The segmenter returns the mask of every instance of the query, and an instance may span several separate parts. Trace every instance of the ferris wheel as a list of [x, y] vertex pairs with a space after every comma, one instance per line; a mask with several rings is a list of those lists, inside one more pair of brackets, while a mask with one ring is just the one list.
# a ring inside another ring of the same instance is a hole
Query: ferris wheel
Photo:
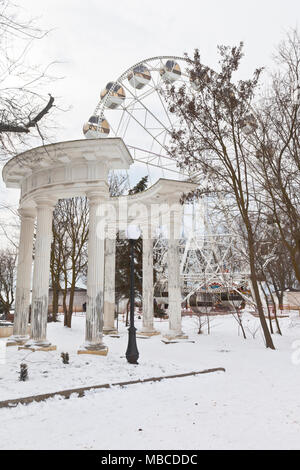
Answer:
[[169, 112], [168, 105], [164, 97], [163, 89], [166, 84], [173, 84], [179, 87], [184, 84], [193, 87], [187, 70], [188, 60], [178, 56], [159, 56], [146, 59], [135, 64], [122, 73], [119, 78], [106, 84], [100, 93], [100, 97], [93, 114], [83, 126], [83, 132], [86, 138], [121, 137], [130, 150], [134, 160], [134, 164], [129, 172], [129, 178], [140, 177], [148, 175], [149, 183], [153, 184], [158, 178], [183, 179], [188, 179], [190, 176], [187, 171], [179, 169], [175, 161], [169, 156], [168, 147], [171, 137], [171, 133], [178, 123], [178, 117]]
[[[134, 162], [127, 174], [127, 185], [128, 189], [143, 176], [148, 176], [150, 185], [160, 178], [184, 180], [194, 177], [187, 170], [179, 168], [174, 158], [170, 156], [168, 149], [170, 144], [172, 131], [178, 128], [179, 120], [175, 113], [171, 113], [164, 93], [166, 86], [172, 84], [176, 89], [184, 85], [190, 88], [191, 92], [197, 92], [197, 83], [192, 82], [187, 68], [190, 62], [187, 58], [176, 56], [158, 56], [142, 60], [127, 69], [115, 80], [107, 83], [100, 93], [99, 99], [93, 113], [83, 127], [84, 136], [89, 139], [112, 137], [121, 137], [131, 152]], [[199, 232], [192, 235], [196, 238], [191, 241], [184, 241], [184, 246], [182, 251], [181, 272], [183, 282], [190, 284], [188, 290], [188, 295], [202, 288], [206, 291], [207, 277], [210, 284], [219, 282], [224, 272], [224, 260], [232, 245], [232, 238], [231, 234], [224, 238], [224, 234], [218, 235], [212, 223], [206, 217], [204, 223]], [[157, 265], [164, 266], [166, 259], [166, 248], [162, 240], [158, 240], [154, 249], [160, 254]], [[240, 284], [244, 281], [244, 275], [237, 273], [235, 283]], [[206, 249], [199, 248], [199, 239], [204, 247], [203, 237], [205, 237]], [[201, 262], [199, 266], [199, 252], [201, 252]], [[216, 73], [206, 67], [212, 74]], [[213, 267], [212, 258], [216, 260]], [[221, 250], [220, 245], [226, 246]]]

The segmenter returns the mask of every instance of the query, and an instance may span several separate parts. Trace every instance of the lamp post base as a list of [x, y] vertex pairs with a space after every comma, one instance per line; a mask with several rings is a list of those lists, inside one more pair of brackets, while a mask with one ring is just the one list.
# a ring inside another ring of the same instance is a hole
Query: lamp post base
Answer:
[[132, 326], [128, 328], [129, 337], [128, 335], [128, 345], [126, 353], [126, 357], [128, 362], [132, 364], [138, 364], [139, 353], [137, 348], [136, 337], [136, 327]]

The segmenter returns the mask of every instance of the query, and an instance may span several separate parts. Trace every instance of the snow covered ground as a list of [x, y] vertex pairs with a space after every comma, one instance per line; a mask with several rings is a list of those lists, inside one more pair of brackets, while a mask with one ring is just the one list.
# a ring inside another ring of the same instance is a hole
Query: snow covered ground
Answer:
[[[121, 338], [104, 337], [110, 351], [106, 358], [76, 354], [77, 348], [82, 344], [84, 335], [84, 317], [74, 317], [72, 330], [65, 329], [61, 323], [48, 325], [48, 338], [59, 347], [56, 352], [44, 353], [28, 353], [13, 347], [7, 348], [5, 364], [0, 365], [0, 400], [89, 385], [180, 373], [225, 366], [226, 372], [164, 381], [89, 392], [83, 399], [73, 396], [68, 400], [57, 398], [11, 409], [0, 409], [0, 449], [263, 449], [300, 449], [300, 360], [300, 326], [290, 327], [289, 319], [281, 319], [284, 336], [274, 335], [276, 351], [266, 350], [259, 331], [256, 332], [258, 320], [250, 316], [245, 318], [248, 340], [244, 340], [238, 333], [238, 325], [231, 316], [214, 317], [211, 327], [211, 335], [197, 335], [197, 321], [193, 318], [183, 318], [184, 330], [195, 343], [163, 344], [159, 336], [148, 339], [137, 339], [140, 355], [139, 366], [129, 365], [124, 357], [127, 343], [127, 332], [121, 323]], [[20, 362], [27, 362], [29, 370], [29, 380], [25, 383], [17, 381]], [[60, 356], [62, 350], [70, 353], [70, 365], [63, 365]], [[167, 322], [156, 321], [156, 328], [162, 331], [167, 328]]]

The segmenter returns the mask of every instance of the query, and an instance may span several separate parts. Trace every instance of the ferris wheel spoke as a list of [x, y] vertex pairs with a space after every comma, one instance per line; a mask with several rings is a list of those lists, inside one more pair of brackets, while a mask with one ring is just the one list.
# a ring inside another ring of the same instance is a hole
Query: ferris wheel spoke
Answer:
[[118, 135], [120, 131], [123, 121], [125, 120], [127, 116], [126, 117], [126, 112], [127, 111], [123, 110], [122, 111], [121, 117], [119, 121], [117, 130], [116, 131], [116, 135]]
[[173, 123], [171, 121], [169, 114], [166, 109], [165, 104], [164, 104], [159, 92], [158, 91], [158, 96], [164, 110], [168, 120], [169, 120], [170, 127], [173, 128]]
[[[162, 167], [158, 164], [156, 164], [148, 162], [146, 164], [147, 165], [157, 168], [161, 168]], [[179, 172], [175, 170], [171, 169], [168, 169], [168, 171], [176, 174], [179, 174]], [[137, 158], [136, 159], [135, 161], [141, 163], [145, 164], [144, 160], [141, 160]]]
[[[143, 127], [145, 131], [155, 140], [161, 145], [161, 143], [157, 140], [153, 134], [151, 134], [147, 128], [144, 128], [144, 126], [140, 123], [138, 119], [136, 119], [134, 115], [127, 110], [128, 114], [129, 113], [133, 120], [135, 120], [136, 123], [140, 125], [139, 126]], [[164, 148], [167, 153], [168, 151], [168, 150], [165, 146]]]
[[[123, 88], [131, 94], [131, 97], [126, 99], [131, 100], [131, 104], [135, 104], [135, 103], [145, 99], [152, 95], [152, 94], [156, 92], [156, 90], [154, 87], [150, 87], [150, 88], [151, 89], [147, 90], [138, 97], [137, 95], [133, 93], [131, 89], [124, 84], [122, 84]], [[123, 106], [121, 106], [124, 108], [127, 108]]]
[[[138, 98], [137, 97], [137, 102], [146, 110], [148, 114], [152, 116], [161, 126], [163, 128], [168, 132], [170, 133], [170, 131], [161, 121], [154, 113], [152, 113], [150, 109]], [[125, 89], [125, 86], [124, 87]]]
[[126, 116], [126, 120], [124, 126], [124, 130], [122, 131], [122, 135], [123, 139], [125, 139], [128, 128], [130, 124], [130, 117], [127, 112], [126, 114], [125, 111], [124, 112]]
[[[144, 149], [138, 147], [134, 147], [134, 146], [129, 145], [127, 146], [131, 149], [135, 149], [142, 153], [146, 153], [148, 155], [152, 155], [157, 158], [160, 157], [161, 157], [161, 155], [152, 151], [147, 151]], [[163, 159], [168, 161], [175, 166], [176, 166], [176, 164], [173, 159], [169, 156], [165, 156], [164, 154]], [[177, 170], [177, 173], [180, 174], [179, 170]], [[146, 156], [145, 158], [147, 158]]]

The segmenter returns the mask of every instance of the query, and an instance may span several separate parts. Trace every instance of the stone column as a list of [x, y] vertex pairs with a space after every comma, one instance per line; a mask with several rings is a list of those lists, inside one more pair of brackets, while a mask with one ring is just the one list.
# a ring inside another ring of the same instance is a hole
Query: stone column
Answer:
[[169, 330], [165, 336], [168, 339], [187, 339], [182, 330], [182, 324], [181, 307], [182, 299], [181, 294], [180, 271], [179, 242], [179, 224], [181, 224], [181, 215], [179, 211], [172, 211], [170, 215], [170, 224], [168, 246], [168, 303], [169, 325]]
[[14, 320], [13, 335], [7, 340], [7, 346], [24, 344], [29, 338], [28, 331], [28, 324], [30, 300], [31, 281], [32, 269], [33, 237], [35, 217], [35, 209], [19, 209], [19, 213], [21, 218], [21, 225], [19, 242], [18, 262], [15, 301], [15, 307]]
[[26, 348], [30, 348], [34, 350], [55, 350], [57, 346], [52, 346], [47, 339], [48, 296], [49, 292], [50, 260], [50, 255], [52, 236], [52, 215], [54, 207], [54, 202], [50, 199], [46, 197], [41, 197], [36, 199], [37, 211], [37, 226], [35, 246], [32, 294], [31, 323], [31, 335], [30, 339], [25, 345]]
[[103, 330], [104, 334], [116, 333], [115, 322], [115, 274], [116, 252], [116, 240], [110, 236], [105, 241], [105, 269], [104, 292], [104, 326]]
[[143, 307], [143, 321], [142, 334], [148, 336], [152, 336], [160, 334], [159, 332], [154, 329], [153, 320], [153, 306], [154, 298], [153, 275], [153, 239], [147, 236], [147, 233], [143, 233], [143, 299], [142, 303]]
[[78, 354], [88, 354], [107, 355], [108, 349], [103, 342], [103, 321], [104, 299], [104, 253], [105, 231], [101, 225], [100, 212], [101, 208], [101, 204], [105, 203], [105, 200], [108, 193], [108, 188], [106, 183], [100, 186], [98, 191], [94, 191], [87, 194], [89, 201], [89, 228], [88, 251], [88, 265], [87, 288], [86, 326], [85, 344], [78, 350]]

